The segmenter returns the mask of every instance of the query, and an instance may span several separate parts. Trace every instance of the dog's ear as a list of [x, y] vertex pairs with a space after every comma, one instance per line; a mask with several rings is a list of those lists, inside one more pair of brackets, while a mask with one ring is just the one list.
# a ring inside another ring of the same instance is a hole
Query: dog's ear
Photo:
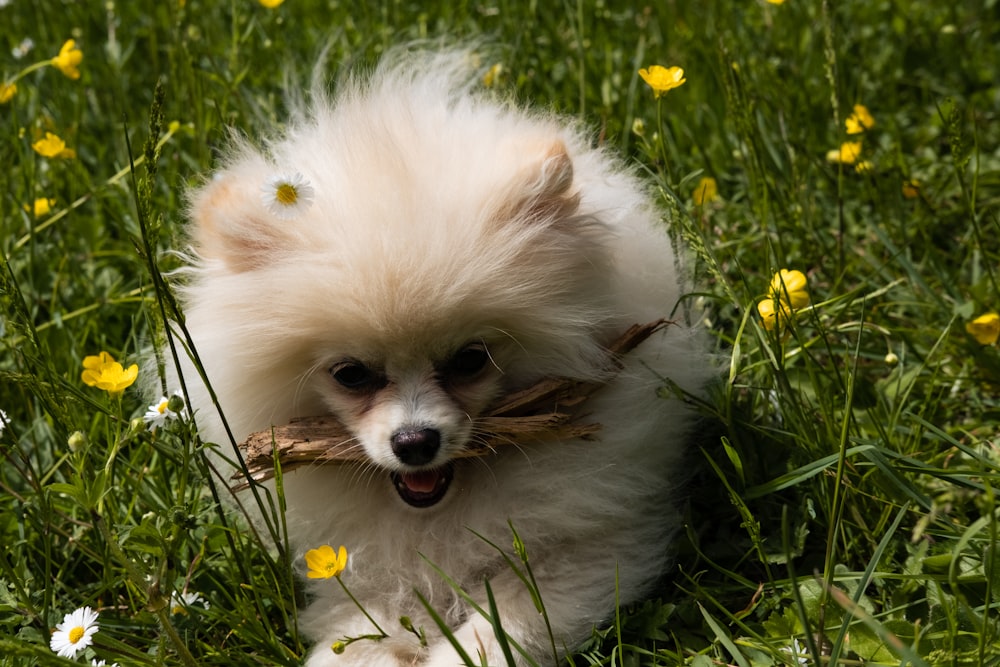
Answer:
[[508, 204], [499, 211], [497, 216], [499, 220], [519, 219], [533, 222], [554, 223], [573, 215], [579, 207], [580, 195], [574, 188], [574, 173], [573, 164], [565, 145], [560, 139], [555, 140], [526, 142], [514, 147], [523, 160], [525, 155], [530, 156], [526, 167], [522, 169], [513, 185], [512, 197], [507, 198]]
[[265, 265], [276, 252], [286, 245], [287, 232], [262, 204], [260, 188], [252, 186], [259, 180], [250, 174], [227, 170], [221, 172], [195, 192], [191, 199], [189, 213], [193, 225], [191, 235], [198, 254], [205, 259], [220, 260], [233, 272], [249, 271]]

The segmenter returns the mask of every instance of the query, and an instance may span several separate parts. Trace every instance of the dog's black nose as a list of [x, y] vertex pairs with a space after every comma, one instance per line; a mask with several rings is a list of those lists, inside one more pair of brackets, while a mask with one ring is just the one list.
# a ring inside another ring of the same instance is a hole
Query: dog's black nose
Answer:
[[432, 461], [440, 447], [440, 432], [435, 429], [426, 428], [419, 430], [402, 430], [394, 434], [391, 439], [392, 451], [401, 462], [407, 465], [415, 466], [424, 465]]

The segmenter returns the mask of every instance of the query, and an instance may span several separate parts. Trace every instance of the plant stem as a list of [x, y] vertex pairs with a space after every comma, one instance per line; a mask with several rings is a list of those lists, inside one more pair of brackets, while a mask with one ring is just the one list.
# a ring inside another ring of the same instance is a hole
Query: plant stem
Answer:
[[380, 634], [382, 638], [388, 637], [389, 636], [378, 624], [349, 590], [342, 580], [340, 576], [337, 576], [336, 579], [346, 594], [364, 615], [374, 626]]

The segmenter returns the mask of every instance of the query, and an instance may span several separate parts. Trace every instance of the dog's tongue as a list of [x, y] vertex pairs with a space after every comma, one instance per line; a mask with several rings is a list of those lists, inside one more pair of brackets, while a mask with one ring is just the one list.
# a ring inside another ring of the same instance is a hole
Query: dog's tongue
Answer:
[[391, 477], [396, 490], [402, 499], [411, 506], [422, 508], [431, 507], [440, 501], [448, 491], [453, 477], [453, 468], [450, 464], [438, 469], [392, 473]]
[[410, 491], [416, 493], [429, 494], [435, 491], [440, 481], [441, 473], [434, 470], [409, 473], [405, 473], [400, 476], [403, 483]]

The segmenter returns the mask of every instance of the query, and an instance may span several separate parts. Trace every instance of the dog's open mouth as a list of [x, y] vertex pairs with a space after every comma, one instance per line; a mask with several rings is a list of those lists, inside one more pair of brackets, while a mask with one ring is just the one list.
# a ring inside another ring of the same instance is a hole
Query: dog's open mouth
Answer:
[[447, 465], [440, 468], [410, 472], [392, 472], [392, 481], [399, 495], [405, 502], [414, 507], [421, 508], [431, 507], [441, 501], [448, 491], [454, 475], [453, 466]]

